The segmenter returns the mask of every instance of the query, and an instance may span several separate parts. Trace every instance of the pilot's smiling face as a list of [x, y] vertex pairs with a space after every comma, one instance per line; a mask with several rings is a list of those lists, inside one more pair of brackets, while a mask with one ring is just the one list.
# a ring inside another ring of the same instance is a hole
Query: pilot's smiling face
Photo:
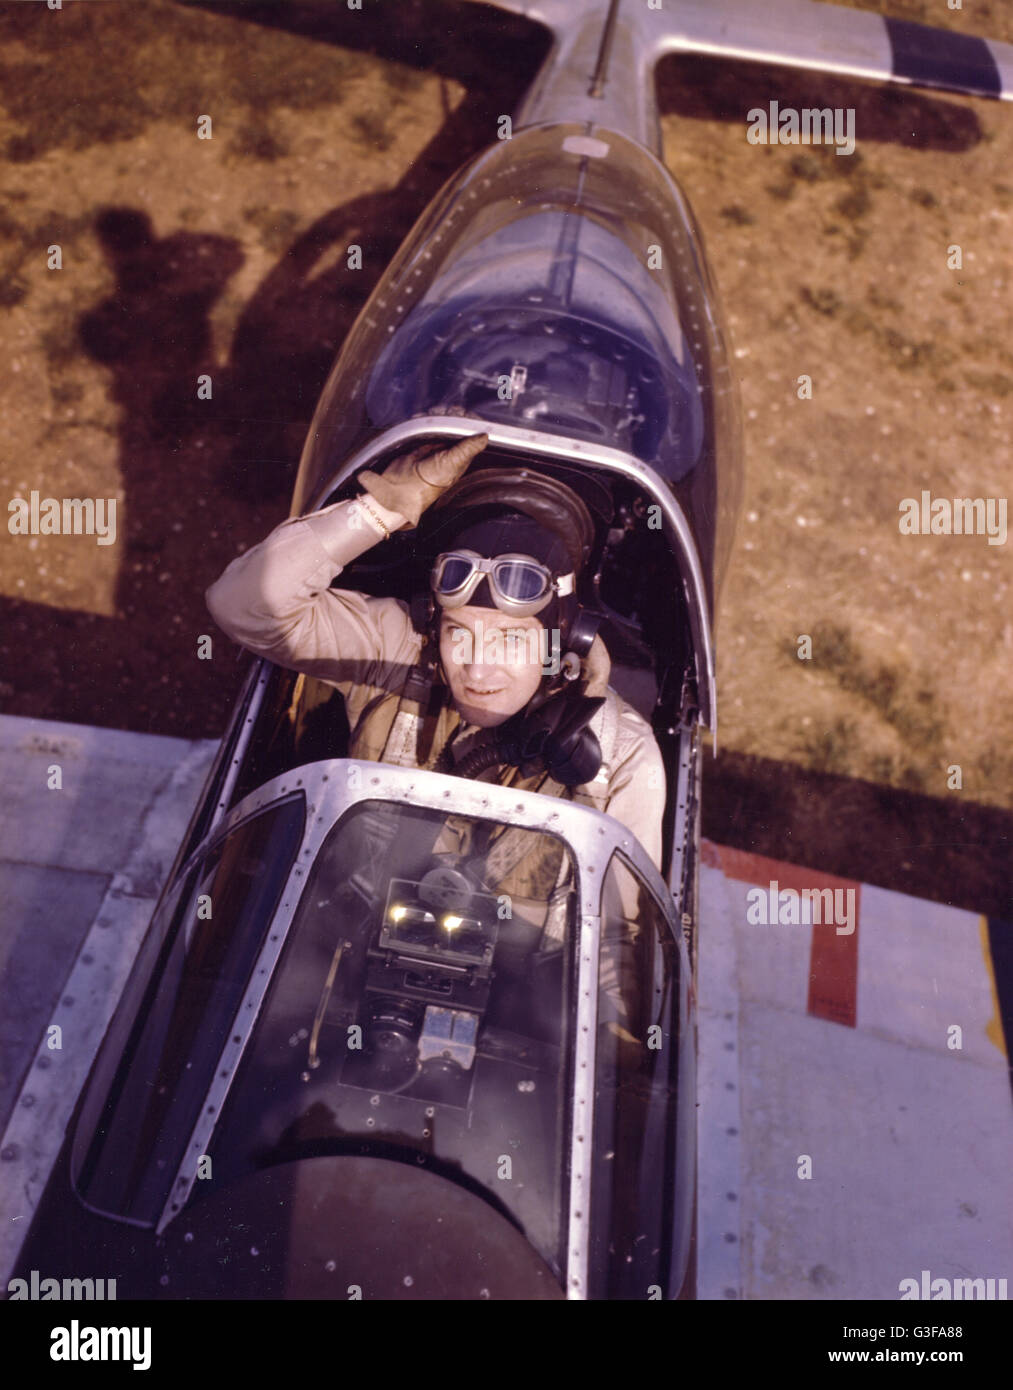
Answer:
[[483, 728], [495, 727], [523, 708], [538, 689], [544, 674], [546, 631], [537, 617], [516, 618], [491, 608], [464, 606], [442, 614], [440, 632], [440, 655], [455, 707], [465, 721]]

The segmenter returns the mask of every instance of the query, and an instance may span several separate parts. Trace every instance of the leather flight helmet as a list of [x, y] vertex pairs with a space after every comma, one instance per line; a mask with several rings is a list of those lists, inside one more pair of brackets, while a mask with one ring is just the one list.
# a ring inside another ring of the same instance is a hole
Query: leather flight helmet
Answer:
[[439, 533], [449, 530], [451, 516], [456, 526], [461, 513], [478, 508], [519, 512], [554, 534], [564, 543], [573, 574], [579, 577], [590, 558], [595, 537], [595, 527], [588, 506], [568, 485], [535, 470], [524, 468], [485, 468], [471, 472], [441, 496], [427, 511], [420, 527], [427, 550], [432, 553], [443, 548]]

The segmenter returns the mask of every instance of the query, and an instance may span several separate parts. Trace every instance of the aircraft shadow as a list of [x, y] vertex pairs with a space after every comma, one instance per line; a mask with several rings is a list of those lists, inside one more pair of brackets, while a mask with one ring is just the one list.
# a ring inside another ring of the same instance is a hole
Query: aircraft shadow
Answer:
[[1013, 813], [967, 800], [964, 793], [954, 792], [946, 799], [842, 776], [808, 770], [790, 763], [729, 751], [704, 758], [703, 836], [722, 844], [1013, 922]]
[[[699, 55], [666, 56], [658, 68], [658, 98], [661, 114], [741, 124], [744, 140], [748, 112], [756, 107], [767, 111], [772, 100], [782, 109], [853, 109], [856, 141], [895, 144], [921, 149], [961, 154], [982, 141], [983, 132], [977, 113], [955, 97], [939, 98], [897, 86], [773, 65]], [[837, 157], [832, 146], [798, 149], [798, 153], [830, 157], [832, 173], [848, 178], [861, 165], [860, 157]]]
[[[0, 599], [3, 646], [18, 671], [9, 713], [190, 737], [219, 736], [241, 682], [240, 654], [218, 634], [212, 662], [197, 660], [197, 639], [216, 631], [204, 604], [204, 591], [239, 551], [253, 545], [284, 517], [312, 411], [341, 343], [390, 259], [430, 199], [463, 161], [486, 146], [500, 112], [514, 109], [540, 58], [537, 46], [526, 66], [511, 60], [508, 34], [496, 53], [474, 58], [466, 94], [394, 189], [350, 200], [328, 211], [293, 240], [248, 300], [225, 361], [215, 360], [210, 313], [244, 259], [236, 238], [179, 230], [158, 237], [145, 211], [124, 206], [97, 208], [93, 226], [116, 282], [111, 294], [79, 316], [77, 349], [110, 372], [109, 394], [119, 408], [118, 463], [125, 497], [118, 510], [119, 571], [115, 595], [116, 619], [5, 597]], [[344, 7], [293, 5], [284, 12], [287, 25], [343, 44], [350, 29], [364, 47], [454, 72], [454, 36], [406, 8], [396, 27], [377, 15], [349, 25]], [[211, 7], [245, 20], [281, 22], [277, 9], [246, 4]], [[363, 269], [351, 276], [341, 253], [352, 241], [363, 245]], [[197, 378], [211, 376], [213, 400], [197, 399]]]

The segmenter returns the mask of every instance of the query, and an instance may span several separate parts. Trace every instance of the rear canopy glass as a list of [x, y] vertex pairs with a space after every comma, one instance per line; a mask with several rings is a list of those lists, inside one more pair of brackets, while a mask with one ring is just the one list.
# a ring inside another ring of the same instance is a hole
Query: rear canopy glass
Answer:
[[578, 154], [583, 127], [559, 124], [525, 129], [480, 155], [449, 183], [422, 217], [382, 278], [348, 337], [318, 405], [300, 467], [294, 511], [304, 511], [353, 450], [384, 428], [419, 414], [445, 414], [448, 407], [464, 408], [470, 416], [593, 441], [632, 453], [670, 480], [680, 479], [728, 450], [727, 360], [710, 277], [688, 207], [664, 169], [647, 151], [611, 131], [598, 158]]

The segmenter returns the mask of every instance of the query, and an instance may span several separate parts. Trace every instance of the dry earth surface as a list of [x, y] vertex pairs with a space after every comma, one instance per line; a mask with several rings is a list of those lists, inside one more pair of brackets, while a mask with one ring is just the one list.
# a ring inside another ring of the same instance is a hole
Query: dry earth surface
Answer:
[[[495, 136], [498, 116], [514, 110], [544, 51], [537, 30], [469, 5], [365, 2], [362, 13], [329, 3], [183, 5], [172, 0], [65, 0], [61, 12], [33, 2], [0, 5], [0, 321], [2, 333], [0, 496], [117, 497], [117, 544], [57, 536], [0, 538], [0, 694], [7, 712], [185, 736], [217, 736], [238, 686], [239, 661], [221, 638], [213, 662], [196, 660], [197, 635], [212, 630], [202, 593], [229, 560], [282, 520], [313, 403], [340, 342], [392, 253], [442, 181]], [[697, 211], [726, 311], [745, 415], [746, 499], [719, 619], [720, 756], [707, 764], [704, 832], [729, 843], [1013, 919], [1013, 616], [1009, 543], [990, 546], [984, 536], [901, 536], [898, 506], [905, 496], [1007, 497], [1013, 409], [1013, 106], [890, 89], [759, 66], [686, 58], [662, 65], [660, 91], [666, 161]], [[773, 100], [784, 106], [854, 107], [858, 148], [843, 158], [827, 147], [750, 146], [745, 112]], [[1013, 43], [1013, 9], [1001, 3], [897, 0], [862, 7]], [[213, 401], [194, 399], [199, 374], [212, 375]], [[363, 270], [346, 269], [345, 247], [363, 246]], [[198, 115], [212, 115], [213, 139], [196, 139]], [[47, 247], [61, 245], [63, 270], [47, 270]], [[812, 637], [812, 660], [797, 657], [800, 635]], [[801, 375], [812, 377], [812, 400], [798, 399]], [[962, 247], [962, 269], [948, 266], [950, 246]], [[952, 764], [961, 767], [962, 788], [947, 786]]]

